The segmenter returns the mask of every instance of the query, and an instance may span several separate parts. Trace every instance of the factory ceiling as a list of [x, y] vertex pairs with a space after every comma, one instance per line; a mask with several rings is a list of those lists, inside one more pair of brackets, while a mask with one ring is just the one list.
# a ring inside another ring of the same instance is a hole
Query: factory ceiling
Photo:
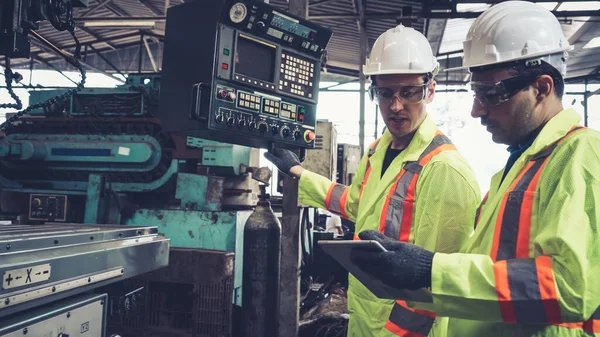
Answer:
[[[427, 36], [443, 68], [461, 65], [462, 41], [475, 17], [495, 1], [453, 0], [402, 1], [398, 0], [308, 0], [308, 18], [333, 30], [333, 36], [328, 47], [322, 80], [340, 79], [339, 74], [358, 78], [361, 43], [361, 27], [365, 33], [369, 50], [378, 36], [386, 30], [400, 23], [414, 27]], [[76, 9], [77, 36], [82, 45], [84, 61], [89, 71], [103, 72], [120, 78], [118, 74], [145, 72], [159, 72], [161, 68], [166, 9], [180, 4], [183, 0], [90, 0], [88, 8]], [[569, 61], [569, 78], [578, 81], [598, 79], [600, 71], [600, 59], [597, 55], [600, 50], [600, 1], [565, 1], [561, 2], [537, 1], [548, 9], [553, 10], [561, 22], [566, 36], [575, 47]], [[32, 66], [36, 69], [53, 68], [63, 70], [69, 69], [66, 63], [52, 51], [37, 44], [32, 44], [32, 60], [13, 60], [13, 66], [24, 68]], [[39, 34], [58, 47], [73, 53], [75, 44], [69, 33], [55, 31], [49, 23], [42, 23]], [[464, 83], [467, 79], [465, 72], [442, 72], [437, 81], [444, 83]], [[290, 6], [286, 0], [272, 0], [270, 4], [285, 10]], [[189, 34], [190, 43], [199, 43], [197, 34]]]

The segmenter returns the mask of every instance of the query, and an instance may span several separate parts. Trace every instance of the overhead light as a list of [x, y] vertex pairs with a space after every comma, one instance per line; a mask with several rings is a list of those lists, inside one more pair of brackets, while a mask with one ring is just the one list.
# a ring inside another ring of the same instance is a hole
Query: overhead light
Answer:
[[558, 4], [558, 2], [536, 2], [536, 4], [545, 8], [548, 10], [553, 11], [555, 10]]
[[570, 2], [564, 1], [560, 7], [560, 11], [571, 11], [590, 10], [588, 11], [600, 10], [600, 2], [598, 1], [586, 1]]
[[484, 3], [461, 3], [457, 4], [456, 8], [458, 12], [480, 12], [484, 11], [490, 7], [491, 7], [491, 5]]
[[600, 47], [600, 36], [598, 37], [596, 37], [589, 41], [583, 48], [584, 49], [588, 49]]
[[106, 27], [127, 28], [153, 28], [156, 24], [156, 20], [91, 20], [89, 21], [84, 21], [83, 26], [86, 27]]

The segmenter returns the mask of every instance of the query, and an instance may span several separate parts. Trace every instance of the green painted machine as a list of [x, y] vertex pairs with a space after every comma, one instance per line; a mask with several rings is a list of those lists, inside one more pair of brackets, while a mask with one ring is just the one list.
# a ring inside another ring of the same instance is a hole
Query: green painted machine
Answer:
[[[190, 137], [183, 139], [163, 131], [160, 120], [154, 116], [153, 106], [159, 89], [160, 77], [130, 75], [126, 86], [113, 89], [85, 89], [65, 102], [58, 102], [48, 111], [36, 111], [33, 115], [23, 117], [6, 131], [0, 142], [0, 209], [2, 218], [25, 224], [52, 222], [158, 226], [160, 232], [170, 239], [172, 247], [213, 249], [236, 253], [235, 270], [242, 270], [243, 227], [257, 201], [258, 184], [255, 179], [267, 181], [271, 173], [258, 168], [258, 149]], [[242, 272], [236, 272], [234, 283], [234, 303], [241, 304]], [[55, 91], [32, 91], [30, 100], [32, 104], [57, 95]], [[121, 102], [138, 102], [126, 111], [107, 101]]]

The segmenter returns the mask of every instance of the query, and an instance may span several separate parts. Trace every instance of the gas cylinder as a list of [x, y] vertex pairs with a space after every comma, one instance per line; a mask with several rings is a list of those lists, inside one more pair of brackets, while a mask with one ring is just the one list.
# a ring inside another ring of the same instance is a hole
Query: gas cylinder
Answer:
[[243, 337], [277, 337], [279, 328], [279, 300], [281, 224], [273, 211], [269, 200], [270, 196], [265, 192], [265, 185], [260, 185], [261, 192], [257, 206], [246, 222], [244, 229], [243, 252], [242, 308], [242, 316], [241, 329]]

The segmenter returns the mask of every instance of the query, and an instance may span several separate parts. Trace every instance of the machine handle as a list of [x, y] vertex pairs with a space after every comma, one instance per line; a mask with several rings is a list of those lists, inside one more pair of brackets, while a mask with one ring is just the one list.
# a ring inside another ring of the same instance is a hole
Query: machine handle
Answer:
[[[202, 105], [203, 101], [203, 89], [208, 89], [209, 94], [210, 96], [210, 85], [207, 83], [201, 82], [193, 85], [192, 90], [192, 102], [191, 106], [190, 117], [195, 119], [204, 120], [208, 119], [208, 116], [203, 116], [201, 112], [206, 111], [210, 114], [209, 109], [203, 109]], [[210, 102], [210, 99], [207, 101]]]

